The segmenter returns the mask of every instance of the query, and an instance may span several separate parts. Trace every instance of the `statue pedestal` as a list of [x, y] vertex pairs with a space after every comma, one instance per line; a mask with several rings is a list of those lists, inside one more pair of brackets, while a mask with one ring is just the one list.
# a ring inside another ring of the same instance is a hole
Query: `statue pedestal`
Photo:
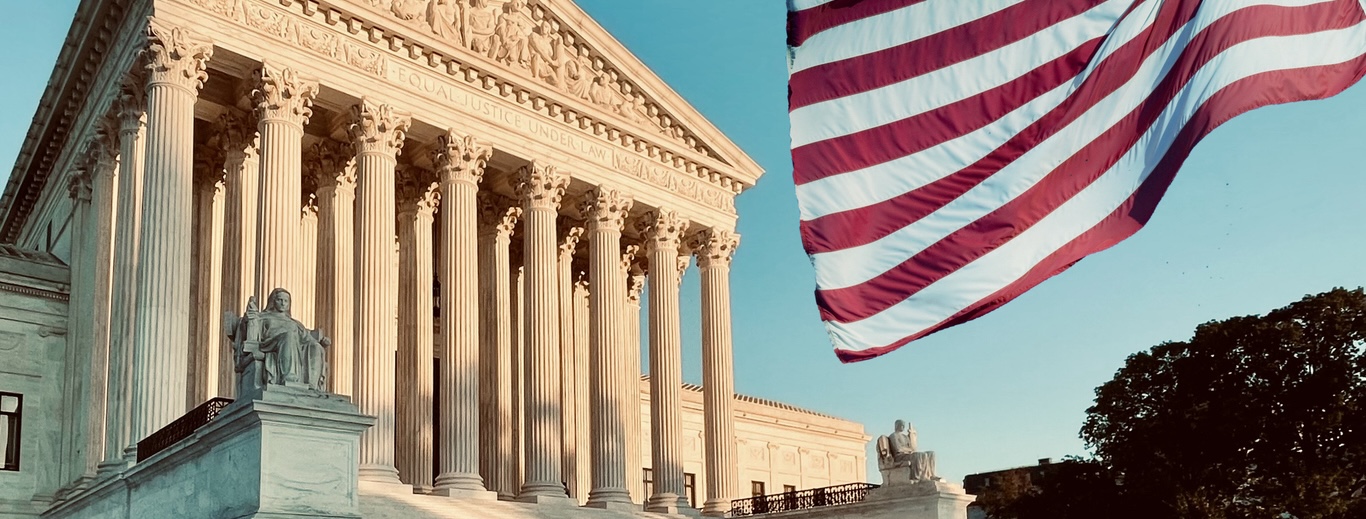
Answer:
[[898, 471], [904, 471], [908, 477], [910, 469], [906, 467], [897, 467], [884, 472], [884, 485], [869, 491], [867, 498], [860, 506], [867, 507], [869, 513], [878, 510], [877, 517], [892, 517], [910, 519], [967, 519], [966, 507], [975, 500], [975, 496], [967, 494], [961, 486], [952, 484], [939, 479], [914, 481], [898, 478], [887, 478], [887, 472], [896, 477]]
[[361, 432], [374, 423], [374, 418], [362, 415], [346, 397], [310, 390], [270, 385], [254, 399], [241, 399], [226, 407], [218, 417], [188, 437], [121, 473], [97, 482], [92, 488], [50, 509], [44, 516], [58, 518], [130, 519], [156, 517], [238, 518], [360, 518], [358, 486], [359, 439]]

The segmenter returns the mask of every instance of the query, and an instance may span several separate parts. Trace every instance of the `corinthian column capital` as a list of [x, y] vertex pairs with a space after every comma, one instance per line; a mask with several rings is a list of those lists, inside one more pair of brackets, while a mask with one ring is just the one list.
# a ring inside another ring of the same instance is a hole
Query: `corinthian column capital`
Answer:
[[225, 179], [225, 158], [221, 147], [204, 144], [196, 145], [194, 156], [194, 165], [192, 173], [196, 184], [204, 185], [206, 182], [212, 185]]
[[675, 211], [664, 209], [657, 209], [649, 212], [636, 222], [636, 227], [645, 241], [645, 248], [647, 253], [657, 250], [670, 250], [677, 251], [681, 244], [682, 237], [689, 225], [689, 221], [683, 218]]
[[641, 246], [637, 245], [628, 245], [623, 248], [623, 252], [621, 258], [621, 269], [624, 275], [629, 275], [634, 265], [635, 267], [636, 257], [640, 254]]
[[87, 144], [80, 159], [80, 169], [84, 170], [92, 179], [96, 176], [113, 176], [119, 150], [117, 141], [113, 137], [112, 130], [101, 127]]
[[349, 144], [327, 139], [313, 144], [305, 154], [304, 160], [305, 176], [310, 179], [319, 191], [330, 188], [355, 189], [356, 179], [354, 155]]
[[437, 166], [441, 182], [466, 182], [475, 186], [481, 181], [487, 161], [491, 157], [492, 147], [481, 142], [472, 135], [462, 135], [451, 128], [446, 134], [438, 137], [438, 146], [433, 152], [433, 163]]
[[261, 67], [253, 72], [253, 81], [250, 96], [257, 118], [261, 121], [281, 121], [300, 126], [306, 125], [312, 114], [311, 106], [318, 93], [319, 85], [317, 80], [294, 69], [274, 66], [268, 62], [263, 61]]
[[391, 105], [376, 103], [363, 98], [360, 104], [354, 105], [350, 109], [352, 122], [347, 130], [357, 154], [379, 154], [394, 157], [400, 153], [408, 130], [412, 124], [410, 115], [395, 109]]
[[478, 215], [480, 234], [500, 234], [511, 236], [516, 225], [522, 214], [522, 208], [503, 203], [500, 197], [483, 192], [479, 192], [477, 196], [478, 204]]
[[625, 217], [633, 205], [633, 198], [614, 189], [597, 186], [585, 193], [579, 204], [579, 210], [587, 222], [590, 229], [599, 230], [619, 231], [623, 228]]
[[399, 204], [398, 211], [399, 215], [412, 214], [430, 219], [435, 213], [440, 203], [441, 196], [439, 183], [432, 181], [431, 176], [428, 172], [414, 168], [404, 168], [400, 174], [398, 189], [398, 196]]
[[560, 171], [554, 166], [533, 161], [527, 165], [521, 167], [513, 180], [514, 188], [518, 198], [530, 209], [547, 209], [553, 211], [558, 210], [570, 178], [568, 174]]
[[564, 234], [561, 238], [559, 246], [559, 255], [561, 262], [568, 258], [572, 258], [575, 252], [585, 230], [583, 226], [575, 224], [567, 220], [562, 220], [558, 228], [564, 229]]
[[145, 81], [140, 75], [130, 74], [123, 82], [120, 87], [120, 91], [113, 103], [112, 112], [118, 119], [119, 130], [120, 134], [126, 134], [135, 133], [141, 130], [146, 121], [145, 106]]
[[81, 173], [76, 173], [69, 178], [68, 185], [68, 193], [70, 197], [78, 202], [89, 202], [92, 197], [91, 179], [88, 175]]
[[627, 300], [629, 304], [639, 307], [642, 292], [645, 286], [646, 281], [646, 277], [644, 272], [639, 265], [633, 265], [628, 269], [627, 280]]
[[256, 123], [249, 117], [230, 111], [219, 116], [216, 126], [219, 141], [224, 151], [229, 154], [245, 154], [246, 158], [252, 160], [256, 160], [259, 152], [259, 134]]
[[147, 84], [169, 84], [196, 92], [207, 78], [206, 65], [213, 53], [213, 44], [211, 40], [195, 34], [184, 28], [168, 24], [154, 17], [149, 17], [147, 28], [147, 46], [142, 53], [145, 64]]
[[721, 229], [706, 229], [691, 236], [688, 241], [688, 246], [697, 258], [699, 269], [705, 269], [713, 267], [729, 267], [735, 250], [738, 246], [740, 235], [731, 230]]

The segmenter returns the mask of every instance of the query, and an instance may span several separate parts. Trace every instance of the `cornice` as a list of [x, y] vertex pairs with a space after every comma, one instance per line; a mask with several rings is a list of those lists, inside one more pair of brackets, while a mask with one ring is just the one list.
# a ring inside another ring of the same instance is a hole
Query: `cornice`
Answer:
[[[71, 162], [79, 147], [70, 145], [88, 133], [75, 126], [91, 103], [103, 103], [109, 96], [95, 88], [108, 76], [109, 50], [120, 48], [114, 41], [123, 34], [119, 30], [135, 0], [83, 0], [79, 5], [35, 114], [0, 201], [0, 243], [16, 243], [30, 215], [40, 203], [50, 178], [67, 168], [61, 162]], [[92, 24], [96, 19], [103, 23]]]

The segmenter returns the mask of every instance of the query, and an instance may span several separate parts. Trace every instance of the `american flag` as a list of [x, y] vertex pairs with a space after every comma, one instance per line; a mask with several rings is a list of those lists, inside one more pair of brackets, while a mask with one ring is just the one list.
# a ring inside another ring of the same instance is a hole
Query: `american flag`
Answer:
[[1146, 223], [1185, 158], [1203, 136], [1232, 117], [1259, 106], [1334, 96], [1366, 75], [1366, 0], [788, 0], [789, 92], [792, 149], [802, 240], [815, 268], [819, 310], [840, 360], [854, 362], [884, 354], [922, 336], [981, 316], [1089, 255], [1123, 241]]

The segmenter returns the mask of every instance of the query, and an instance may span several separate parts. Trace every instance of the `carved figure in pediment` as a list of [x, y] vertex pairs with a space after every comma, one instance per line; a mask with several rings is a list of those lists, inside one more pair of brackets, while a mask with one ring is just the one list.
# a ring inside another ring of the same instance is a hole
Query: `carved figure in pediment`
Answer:
[[638, 93], [634, 93], [630, 84], [623, 83], [622, 87], [624, 95], [628, 98], [619, 111], [623, 115], [635, 122], [643, 122], [649, 119], [648, 107], [645, 103], [644, 96]]
[[528, 48], [530, 52], [530, 66], [533, 76], [557, 86], [563, 84], [561, 62], [562, 58], [561, 49], [561, 36], [553, 30], [550, 21], [543, 19], [539, 25], [533, 30], [528, 39]]
[[592, 66], [592, 60], [587, 47], [580, 47], [577, 53], [568, 48], [564, 49], [568, 57], [564, 63], [561, 75], [564, 87], [567, 92], [582, 99], [589, 99], [589, 91], [595, 76]]
[[512, 0], [504, 5], [504, 11], [499, 17], [494, 33], [492, 44], [489, 54], [490, 58], [506, 64], [514, 64], [524, 68], [528, 67], [529, 55], [527, 38], [532, 24], [526, 9], [526, 0]]
[[429, 0], [393, 0], [390, 10], [398, 18], [406, 21], [417, 20], [423, 15], [424, 3]]
[[495, 32], [498, 16], [497, 9], [489, 5], [487, 0], [471, 0], [470, 5], [464, 12], [464, 22], [461, 28], [465, 41], [469, 48], [478, 53], [490, 53]]
[[441, 38], [463, 45], [461, 25], [461, 11], [464, 7], [456, 0], [431, 0], [427, 7], [426, 14], [426, 20], [434, 34]]
[[598, 73], [594, 78], [589, 90], [589, 98], [593, 103], [607, 108], [615, 112], [620, 113], [623, 100], [620, 93], [616, 91], [613, 84], [606, 73]]

